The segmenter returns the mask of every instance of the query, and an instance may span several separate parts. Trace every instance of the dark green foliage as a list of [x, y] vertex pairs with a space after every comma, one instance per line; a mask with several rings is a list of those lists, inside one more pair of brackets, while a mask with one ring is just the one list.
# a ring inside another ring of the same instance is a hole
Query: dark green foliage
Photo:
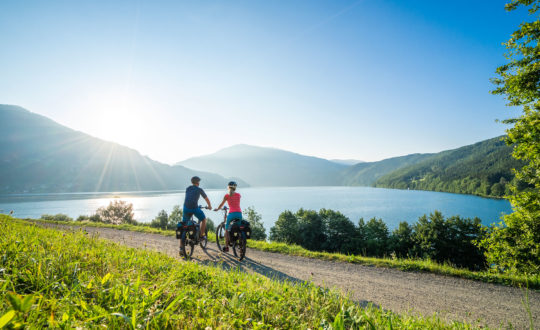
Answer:
[[296, 214], [298, 218], [298, 224], [300, 240], [300, 245], [310, 250], [322, 250], [326, 243], [325, 223], [324, 223], [322, 218], [316, 211], [300, 209]]
[[267, 236], [262, 220], [262, 216], [258, 213], [257, 213], [253, 207], [249, 207], [243, 210], [243, 214], [244, 218], [250, 223], [251, 231], [251, 239], [256, 240], [266, 240]]
[[358, 237], [356, 228], [353, 222], [345, 216], [339, 212], [333, 211], [334, 210], [321, 209], [318, 214], [323, 220], [326, 225], [325, 236], [326, 234], [325, 243], [322, 250], [344, 253], [350, 253], [357, 252], [357, 237]]
[[279, 215], [278, 219], [275, 224], [270, 230], [270, 240], [272, 241], [288, 243], [294, 243], [298, 244], [300, 240], [298, 218], [290, 211], [284, 211]]
[[485, 267], [485, 258], [482, 251], [474, 243], [483, 238], [483, 229], [480, 219], [465, 219], [455, 216], [445, 219], [440, 212], [436, 211], [428, 217], [425, 215], [419, 218], [418, 222], [413, 227], [412, 240], [414, 245], [412, 250], [414, 255], [440, 262], [450, 262], [460, 267], [475, 268], [481, 269]]
[[389, 243], [390, 249], [397, 257], [404, 258], [411, 256], [413, 254], [412, 250], [414, 246], [414, 242], [412, 238], [413, 228], [406, 222], [400, 222], [399, 226], [392, 233], [389, 239]]
[[379, 257], [389, 256], [426, 258], [440, 263], [449, 262], [460, 267], [466, 267], [472, 269], [485, 269], [485, 258], [481, 249], [475, 244], [483, 238], [484, 230], [478, 218], [472, 219], [466, 219], [456, 216], [445, 219], [440, 212], [435, 212], [429, 216], [424, 215], [413, 225], [403, 222], [390, 234], [388, 227], [381, 219], [373, 218], [366, 223], [361, 218], [356, 227], [349, 219], [339, 212], [323, 209], [318, 212], [301, 209], [295, 213], [286, 211], [281, 214], [275, 226], [271, 228], [270, 240], [298, 245], [312, 251], [339, 252], [345, 254], [361, 254], [366, 256]]
[[474, 194], [483, 196], [502, 197], [509, 191], [509, 183], [514, 180], [513, 168], [520, 169], [524, 163], [511, 157], [512, 147], [506, 145], [502, 137], [498, 137], [453, 150], [442, 152], [434, 155], [416, 164], [402, 168], [380, 178], [374, 185], [378, 187], [440, 191], [457, 193]]
[[366, 255], [371, 256], [385, 256], [388, 252], [390, 247], [389, 244], [389, 231], [387, 225], [380, 219], [372, 218], [366, 223], [364, 231], [365, 233], [365, 242], [364, 240]]
[[41, 217], [41, 219], [51, 221], [73, 221], [73, 218], [72, 218], [65, 214], [60, 214], [60, 213], [55, 215], [43, 214]]
[[538, 12], [540, 5], [540, 0], [513, 0], [505, 6], [510, 11], [522, 6], [528, 9], [532, 21], [522, 23], [505, 45], [508, 50], [506, 57], [509, 62], [497, 69], [498, 78], [492, 80], [498, 86], [492, 93], [504, 95], [511, 106], [523, 106], [522, 116], [504, 121], [514, 126], [507, 130], [508, 136], [506, 142], [514, 147], [512, 156], [526, 165], [516, 171], [516, 178], [520, 181], [514, 181], [508, 196], [514, 212], [504, 217], [504, 223], [490, 228], [487, 238], [480, 244], [485, 248], [488, 262], [495, 265], [494, 269], [516, 273], [533, 274], [540, 274], [540, 87], [540, 16]]

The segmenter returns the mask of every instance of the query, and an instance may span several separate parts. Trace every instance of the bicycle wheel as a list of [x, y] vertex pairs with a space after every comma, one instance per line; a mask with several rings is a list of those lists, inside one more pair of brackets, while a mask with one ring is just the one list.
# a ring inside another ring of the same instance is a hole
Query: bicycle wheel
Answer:
[[224, 224], [222, 223], [218, 225], [218, 226], [216, 229], [216, 241], [219, 251], [222, 251], [223, 246], [225, 246], [225, 231]]
[[241, 232], [241, 236], [238, 240], [233, 243], [233, 252], [235, 256], [236, 257], [241, 261], [245, 257], [246, 249], [247, 242], [246, 237], [244, 232]]
[[200, 243], [201, 248], [206, 249], [207, 244], [208, 240], [208, 227], [206, 227], [205, 230], [205, 234], [204, 238], [200, 240], [199, 245]]
[[180, 243], [180, 256], [184, 258], [185, 259], [189, 258], [188, 257], [186, 249], [186, 245], [187, 241], [186, 236], [186, 232], [183, 232], [181, 236]]

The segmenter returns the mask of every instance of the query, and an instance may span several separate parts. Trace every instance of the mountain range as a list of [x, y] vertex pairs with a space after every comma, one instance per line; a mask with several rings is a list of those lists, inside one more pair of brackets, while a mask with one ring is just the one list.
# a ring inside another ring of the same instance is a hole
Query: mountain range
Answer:
[[229, 147], [212, 154], [188, 159], [171, 166], [151, 159], [130, 148], [96, 138], [61, 125], [45, 117], [16, 106], [0, 105], [0, 144], [0, 193], [22, 193], [122, 191], [174, 190], [186, 188], [192, 175], [200, 175], [203, 179], [203, 187], [222, 188], [230, 178], [239, 181], [240, 186], [371, 186], [406, 189], [420, 189], [469, 193], [490, 196], [501, 196], [508, 188], [507, 183], [513, 180], [512, 168], [520, 168], [522, 164], [511, 157], [512, 147], [507, 145], [498, 137], [460, 148], [432, 154], [414, 154], [391, 158], [375, 162], [362, 162], [354, 160], [329, 160], [273, 148], [260, 147], [242, 144]]
[[235, 145], [209, 155], [187, 159], [176, 164], [193, 169], [197, 169], [214, 173], [229, 177], [240, 177], [253, 186], [318, 186], [341, 185], [340, 174], [348, 166], [320, 158], [302, 155], [284, 150], [246, 145]]
[[172, 166], [160, 163], [142, 155], [130, 148], [96, 138], [61, 125], [45, 117], [16, 106], [0, 105], [0, 162], [0, 193], [9, 193], [82, 192], [171, 190], [182, 189], [189, 185], [190, 178], [196, 174], [204, 177], [206, 187], [224, 187], [228, 179], [215, 174], [191, 170], [181, 166]]

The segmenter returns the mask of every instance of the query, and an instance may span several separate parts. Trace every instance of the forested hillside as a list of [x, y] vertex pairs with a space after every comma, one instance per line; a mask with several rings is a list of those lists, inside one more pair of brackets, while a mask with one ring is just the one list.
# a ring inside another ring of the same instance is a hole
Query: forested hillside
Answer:
[[349, 167], [342, 172], [342, 184], [352, 186], [371, 186], [381, 177], [403, 167], [422, 161], [433, 154], [412, 154], [404, 156], [395, 157], [375, 162], [366, 162], [357, 164]]
[[509, 187], [508, 183], [515, 178], [511, 168], [521, 168], [523, 164], [511, 156], [512, 147], [505, 144], [501, 137], [497, 137], [453, 150], [445, 151], [434, 155], [418, 163], [397, 170], [378, 179], [374, 185], [378, 187], [440, 191], [496, 197], [501, 197], [508, 193]]
[[135, 150], [82, 133], [61, 125], [45, 117], [16, 106], [0, 105], [0, 178], [0, 193], [18, 193], [29, 192], [38, 193], [67, 192], [126, 191], [183, 189], [190, 184], [189, 179], [196, 174], [202, 176], [204, 187], [223, 187], [227, 180], [215, 174], [196, 172], [181, 166], [171, 166], [157, 162], [140, 154]]

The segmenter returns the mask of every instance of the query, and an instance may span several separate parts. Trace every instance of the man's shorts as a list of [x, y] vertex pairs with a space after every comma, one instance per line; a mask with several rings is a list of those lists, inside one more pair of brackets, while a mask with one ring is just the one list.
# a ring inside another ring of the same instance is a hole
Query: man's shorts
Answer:
[[199, 221], [200, 222], [206, 218], [206, 217], [203, 211], [199, 208], [193, 209], [189, 209], [185, 207], [183, 209], [183, 214], [182, 221], [186, 221], [191, 219], [191, 215], [193, 214]]
[[231, 220], [234, 219], [242, 219], [242, 212], [232, 212], [228, 214], [225, 226], [226, 231], [227, 230], [229, 230]]

